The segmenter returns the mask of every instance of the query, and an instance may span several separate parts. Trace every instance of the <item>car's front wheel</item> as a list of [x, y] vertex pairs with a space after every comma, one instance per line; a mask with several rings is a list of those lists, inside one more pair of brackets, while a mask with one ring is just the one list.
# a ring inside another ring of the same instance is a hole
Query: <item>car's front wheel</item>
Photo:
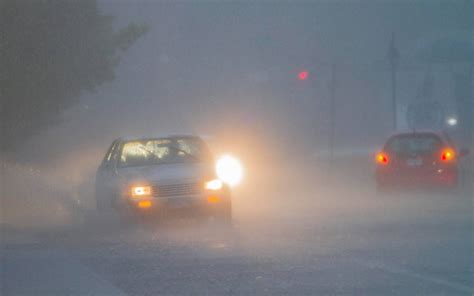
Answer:
[[102, 194], [98, 193], [97, 192], [95, 197], [96, 201], [96, 207], [97, 211], [102, 212], [104, 212], [110, 209], [110, 202], [107, 202], [107, 199]]

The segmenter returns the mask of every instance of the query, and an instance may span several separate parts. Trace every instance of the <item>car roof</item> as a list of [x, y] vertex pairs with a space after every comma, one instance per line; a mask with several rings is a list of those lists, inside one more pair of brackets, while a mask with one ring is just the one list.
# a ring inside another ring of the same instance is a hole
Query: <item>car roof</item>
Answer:
[[430, 130], [424, 129], [426, 130], [411, 130], [399, 131], [392, 134], [391, 137], [396, 136], [402, 135], [421, 134], [433, 134], [441, 137], [445, 137], [445, 133], [444, 131], [434, 130]]

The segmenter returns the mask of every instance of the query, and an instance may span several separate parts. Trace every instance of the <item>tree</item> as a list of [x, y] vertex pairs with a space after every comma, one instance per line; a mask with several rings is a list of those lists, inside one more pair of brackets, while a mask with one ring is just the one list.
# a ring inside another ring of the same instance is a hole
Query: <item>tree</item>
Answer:
[[84, 91], [92, 91], [105, 82], [113, 80], [116, 67], [123, 53], [148, 30], [145, 25], [132, 23], [118, 30], [113, 28], [113, 17], [101, 13], [95, 0], [1, 0], [0, 5], [0, 112], [2, 128], [0, 146], [1, 152], [12, 152], [18, 144], [28, 137], [61, 120], [61, 111], [74, 104]]

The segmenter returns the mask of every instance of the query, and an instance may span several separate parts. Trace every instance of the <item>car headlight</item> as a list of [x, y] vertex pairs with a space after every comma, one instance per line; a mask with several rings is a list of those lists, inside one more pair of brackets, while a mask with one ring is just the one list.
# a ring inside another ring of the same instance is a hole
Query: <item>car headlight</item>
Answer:
[[223, 188], [223, 182], [219, 179], [215, 179], [210, 181], [209, 181], [205, 183], [205, 189], [212, 190], [219, 190]]
[[131, 189], [131, 196], [134, 197], [141, 197], [150, 196], [152, 191], [150, 186], [132, 186]]
[[232, 186], [237, 185], [241, 180], [243, 176], [243, 169], [241, 164], [239, 160], [231, 156], [223, 156], [217, 160], [216, 167], [216, 172], [218, 177], [224, 182]]

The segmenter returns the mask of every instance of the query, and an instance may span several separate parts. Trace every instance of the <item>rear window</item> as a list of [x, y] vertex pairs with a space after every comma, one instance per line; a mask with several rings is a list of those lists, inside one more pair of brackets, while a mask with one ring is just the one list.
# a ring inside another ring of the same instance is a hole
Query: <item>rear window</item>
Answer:
[[397, 136], [391, 139], [386, 145], [385, 150], [399, 154], [414, 154], [412, 153], [423, 154], [433, 153], [441, 148], [442, 144], [441, 140], [436, 135], [405, 135]]

